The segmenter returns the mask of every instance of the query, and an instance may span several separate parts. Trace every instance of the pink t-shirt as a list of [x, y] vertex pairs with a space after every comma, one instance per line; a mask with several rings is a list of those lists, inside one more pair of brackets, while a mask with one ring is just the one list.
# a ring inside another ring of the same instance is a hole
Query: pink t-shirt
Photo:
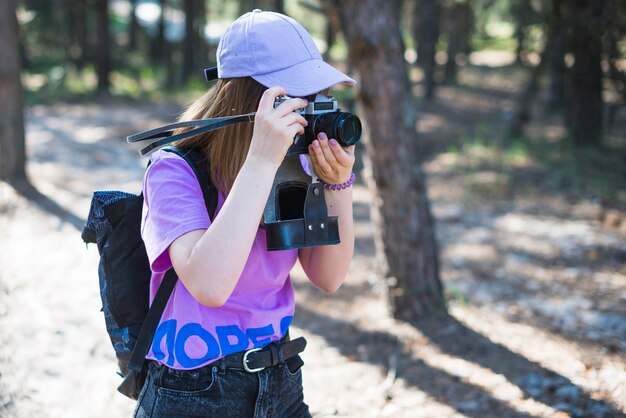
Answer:
[[[147, 357], [177, 369], [191, 369], [203, 366], [231, 353], [263, 346], [282, 337], [286, 332], [292, 320], [294, 311], [294, 294], [289, 274], [297, 258], [297, 250], [267, 251], [265, 230], [259, 228], [242, 274], [232, 294], [225, 304], [219, 308], [206, 307], [195, 300], [185, 287], [182, 281], [178, 280], [155, 334], [151, 349]], [[207, 211], [200, 186], [191, 167], [178, 155], [165, 151], [157, 151], [152, 157], [143, 182], [144, 204], [141, 231], [152, 269], [151, 290], [152, 301], [166, 271], [172, 267], [168, 249], [175, 239], [192, 230], [209, 228], [211, 223]], [[224, 197], [220, 192], [216, 214], [224, 204]], [[207, 271], [207, 285], [209, 285], [211, 271]]]

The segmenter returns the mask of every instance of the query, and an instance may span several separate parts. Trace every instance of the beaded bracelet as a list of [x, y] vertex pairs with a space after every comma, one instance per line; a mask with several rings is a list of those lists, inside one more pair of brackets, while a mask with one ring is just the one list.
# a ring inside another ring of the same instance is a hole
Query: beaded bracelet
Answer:
[[355, 181], [356, 176], [354, 172], [352, 172], [350, 178], [346, 182], [339, 184], [328, 184], [324, 183], [323, 186], [326, 190], [343, 190], [348, 188], [352, 186]]

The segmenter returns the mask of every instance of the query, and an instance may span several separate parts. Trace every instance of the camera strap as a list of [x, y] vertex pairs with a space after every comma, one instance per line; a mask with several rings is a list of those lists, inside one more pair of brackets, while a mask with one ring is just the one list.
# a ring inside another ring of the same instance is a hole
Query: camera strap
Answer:
[[[253, 122], [255, 113], [249, 113], [247, 114], [216, 118], [177, 122], [165, 125], [160, 127], [127, 136], [127, 142], [131, 143], [143, 141], [156, 140], [150, 144], [139, 150], [140, 155], [144, 156], [164, 146], [176, 141], [205, 133], [241, 122]], [[189, 128], [194, 126], [196, 128], [177, 134], [173, 134], [175, 129], [184, 128]]]
[[329, 234], [328, 210], [326, 204], [322, 184], [318, 182], [309, 184], [308, 188], [303, 211], [304, 223], [304, 241], [307, 246], [313, 243], [323, 243], [328, 240]]

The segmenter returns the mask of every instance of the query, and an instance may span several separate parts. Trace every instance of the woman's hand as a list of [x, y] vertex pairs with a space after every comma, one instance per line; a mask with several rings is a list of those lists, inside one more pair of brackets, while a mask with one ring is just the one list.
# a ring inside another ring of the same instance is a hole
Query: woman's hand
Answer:
[[344, 148], [334, 139], [328, 139], [325, 133], [321, 132], [318, 136], [309, 146], [309, 152], [315, 173], [325, 184], [340, 184], [349, 180], [351, 175], [355, 159], [354, 151], [355, 147], [354, 145]]
[[275, 86], [267, 89], [261, 97], [255, 119], [252, 139], [248, 156], [259, 159], [264, 162], [269, 162], [277, 168], [282, 162], [288, 149], [293, 143], [295, 136], [304, 134], [304, 129], [308, 124], [305, 117], [293, 111], [299, 108], [304, 108], [307, 104], [306, 99], [292, 98], [282, 103], [274, 109], [274, 102], [276, 97], [288, 93], [284, 88]]

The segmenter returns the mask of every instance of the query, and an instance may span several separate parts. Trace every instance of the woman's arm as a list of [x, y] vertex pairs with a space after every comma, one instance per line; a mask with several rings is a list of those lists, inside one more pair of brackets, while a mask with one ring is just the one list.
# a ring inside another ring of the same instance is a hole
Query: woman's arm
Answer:
[[273, 109], [274, 98], [287, 92], [283, 89], [276, 86], [267, 90], [262, 96], [256, 116], [252, 140], [247, 157], [222, 208], [208, 229], [192, 231], [177, 238], [169, 247], [169, 253], [172, 264], [179, 277], [191, 294], [202, 304], [212, 307], [222, 306], [231, 295], [244, 268], [257, 232], [262, 214], [277, 170], [296, 134], [302, 134], [307, 123], [303, 117], [292, 110], [306, 106], [306, 101], [301, 99], [292, 99]]
[[[352, 187], [342, 190], [328, 190], [324, 191], [329, 216], [338, 216], [340, 244], [320, 246], [299, 249], [299, 259], [301, 264], [310, 281], [319, 288], [330, 293], [336, 292], [345, 279], [354, 251], [353, 203], [352, 198]], [[327, 184], [338, 184], [343, 183], [350, 178], [354, 161], [354, 146], [343, 149], [336, 141], [327, 139], [325, 135], [320, 134], [319, 138], [310, 145], [309, 150], [315, 173]]]

